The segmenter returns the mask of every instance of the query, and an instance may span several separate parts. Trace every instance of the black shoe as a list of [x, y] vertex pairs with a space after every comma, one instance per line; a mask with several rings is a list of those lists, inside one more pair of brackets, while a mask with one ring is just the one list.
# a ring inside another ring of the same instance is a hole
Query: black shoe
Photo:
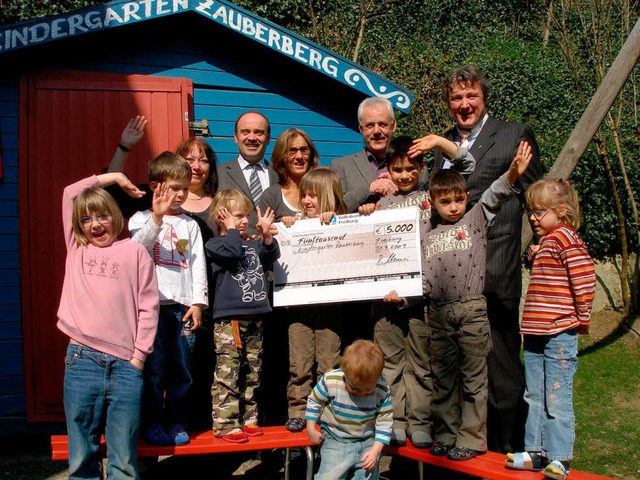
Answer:
[[476, 450], [465, 447], [454, 447], [449, 450], [447, 454], [447, 458], [451, 460], [462, 461], [471, 459], [476, 457], [480, 453]]
[[449, 452], [455, 446], [446, 444], [445, 443], [441, 441], [437, 441], [430, 449], [430, 453], [435, 456], [446, 456]]

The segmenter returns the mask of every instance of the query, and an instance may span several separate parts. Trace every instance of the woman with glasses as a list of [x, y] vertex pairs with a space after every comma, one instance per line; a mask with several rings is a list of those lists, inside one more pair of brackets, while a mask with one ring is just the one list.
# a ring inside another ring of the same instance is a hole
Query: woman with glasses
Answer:
[[268, 206], [275, 212], [277, 222], [285, 216], [297, 216], [299, 212], [299, 185], [302, 178], [308, 171], [317, 167], [318, 163], [318, 153], [308, 134], [299, 128], [291, 128], [286, 130], [278, 137], [271, 156], [272, 169], [278, 174], [279, 183], [271, 186], [263, 192], [260, 202], [260, 209], [264, 212]]

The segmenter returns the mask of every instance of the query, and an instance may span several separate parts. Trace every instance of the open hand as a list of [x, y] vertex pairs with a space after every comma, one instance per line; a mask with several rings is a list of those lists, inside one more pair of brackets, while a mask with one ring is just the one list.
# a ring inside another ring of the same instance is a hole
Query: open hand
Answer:
[[152, 207], [152, 211], [154, 215], [162, 216], [168, 213], [177, 193], [171, 191], [167, 183], [163, 182], [158, 184], [153, 192]]
[[236, 228], [235, 220], [233, 216], [226, 208], [222, 208], [218, 213], [217, 220], [224, 225], [226, 230], [228, 230]]
[[273, 235], [271, 231], [271, 227], [275, 219], [275, 212], [269, 207], [267, 207], [263, 215], [259, 206], [256, 210], [258, 220], [256, 224], [257, 229], [262, 235], [265, 240], [273, 237]]
[[126, 147], [130, 148], [140, 141], [144, 135], [144, 129], [147, 125], [148, 121], [146, 118], [141, 115], [139, 115], [131, 119], [120, 135], [120, 143]]
[[139, 141], [144, 135], [144, 130], [148, 122], [148, 120], [143, 116], [139, 115], [130, 120], [125, 128], [122, 133], [120, 139], [120, 143], [124, 146], [130, 148], [139, 142]]
[[516, 154], [513, 159], [509, 169], [507, 173], [506, 178], [510, 185], [513, 185], [518, 178], [525, 172], [532, 158], [532, 147], [525, 141], [520, 141]]

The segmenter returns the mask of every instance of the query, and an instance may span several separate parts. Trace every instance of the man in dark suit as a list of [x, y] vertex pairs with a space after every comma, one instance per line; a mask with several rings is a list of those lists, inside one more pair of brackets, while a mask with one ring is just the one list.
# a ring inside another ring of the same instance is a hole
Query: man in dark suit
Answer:
[[[489, 449], [505, 453], [522, 451], [524, 439], [525, 404], [523, 400], [524, 386], [524, 371], [520, 359], [521, 337], [519, 331], [519, 305], [522, 292], [521, 251], [522, 205], [524, 190], [544, 173], [539, 157], [539, 150], [532, 130], [525, 125], [498, 120], [487, 114], [488, 83], [475, 66], [466, 66], [453, 70], [443, 84], [443, 97], [457, 126], [446, 132], [445, 137], [459, 144], [468, 145], [477, 163], [474, 171], [467, 180], [470, 193], [469, 208], [478, 201], [483, 192], [508, 169], [521, 140], [531, 144], [533, 157], [526, 172], [515, 184], [520, 193], [504, 203], [489, 232], [484, 293], [486, 297], [493, 345], [488, 361], [489, 386], [488, 431]], [[435, 169], [448, 168], [448, 161], [436, 150]]]
[[264, 158], [265, 151], [270, 141], [270, 125], [268, 119], [258, 111], [247, 111], [240, 115], [235, 122], [234, 140], [238, 147], [239, 153], [237, 158], [226, 163], [218, 164], [218, 190], [231, 189], [241, 190], [255, 205], [249, 216], [249, 224], [246, 230], [247, 234], [258, 234], [256, 227], [257, 217], [255, 209], [262, 191], [278, 181], [277, 175], [272, 169]]
[[340, 176], [345, 202], [350, 212], [355, 212], [360, 204], [365, 202], [372, 194], [387, 195], [398, 190], [391, 180], [385, 164], [386, 151], [397, 126], [392, 105], [387, 99], [376, 97], [369, 97], [361, 102], [358, 109], [358, 117], [359, 129], [365, 143], [364, 149], [352, 154], [334, 159], [330, 165], [330, 169]]

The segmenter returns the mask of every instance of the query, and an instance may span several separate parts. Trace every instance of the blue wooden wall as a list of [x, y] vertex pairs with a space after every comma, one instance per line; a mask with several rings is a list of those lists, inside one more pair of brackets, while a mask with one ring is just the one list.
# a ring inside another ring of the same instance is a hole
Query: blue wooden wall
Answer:
[[[332, 158], [362, 149], [362, 139], [357, 130], [356, 109], [364, 95], [280, 54], [195, 14], [183, 14], [174, 16], [51, 43], [1, 55], [0, 62], [2, 72], [15, 72], [14, 76], [3, 75], [0, 79], [0, 133], [4, 179], [0, 180], [0, 416], [22, 415], [26, 411], [24, 379], [22, 326], [21, 322], [18, 214], [18, 74], [25, 71], [25, 67], [57, 68], [191, 78], [194, 84], [194, 111], [196, 119], [208, 119], [212, 133], [210, 142], [221, 162], [229, 161], [238, 153], [232, 137], [235, 118], [246, 109], [261, 110], [270, 120], [272, 127], [272, 141], [267, 151], [268, 156], [277, 137], [284, 129], [295, 126], [308, 132], [319, 150], [322, 165], [327, 166]], [[105, 166], [112, 154], [112, 150], [104, 153]]]
[[20, 307], [19, 246], [18, 227], [18, 88], [14, 76], [13, 81], [0, 84], [0, 145], [2, 149], [3, 178], [0, 182], [0, 414], [14, 414], [25, 410], [25, 394]]

